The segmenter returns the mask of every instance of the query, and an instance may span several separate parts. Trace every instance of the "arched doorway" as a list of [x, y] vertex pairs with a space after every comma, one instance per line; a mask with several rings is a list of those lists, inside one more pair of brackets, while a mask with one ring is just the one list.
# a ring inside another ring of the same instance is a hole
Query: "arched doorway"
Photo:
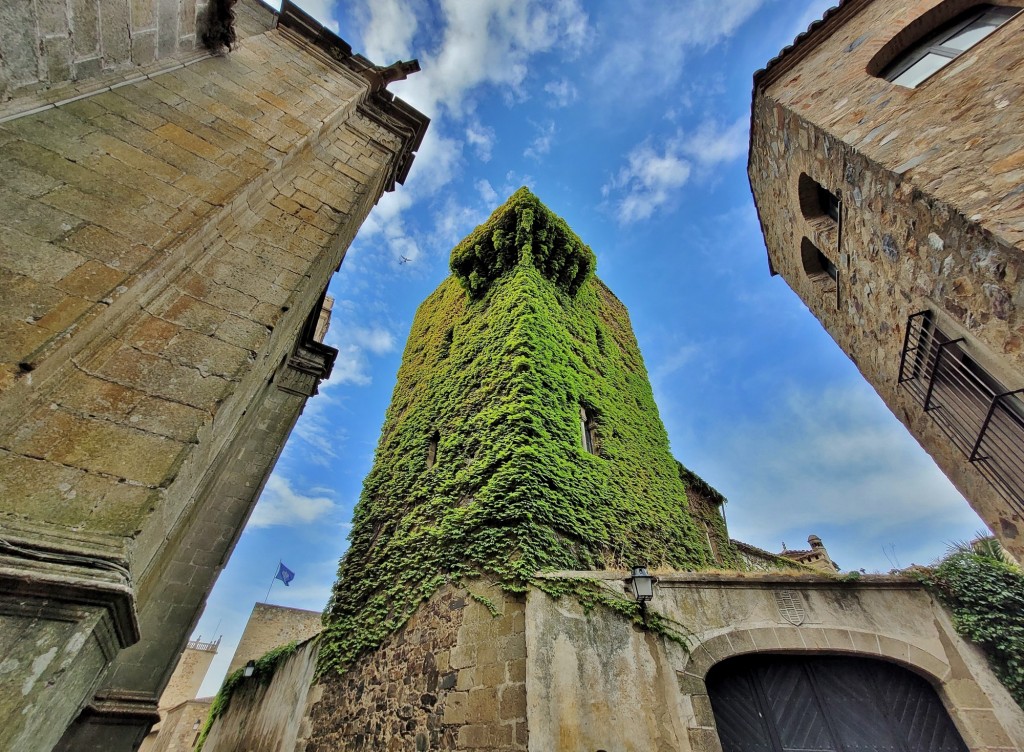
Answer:
[[892, 663], [860, 657], [772, 655], [760, 654], [732, 658], [713, 667], [705, 680], [724, 752], [967, 752], [967, 748], [932, 687], [922, 677]]

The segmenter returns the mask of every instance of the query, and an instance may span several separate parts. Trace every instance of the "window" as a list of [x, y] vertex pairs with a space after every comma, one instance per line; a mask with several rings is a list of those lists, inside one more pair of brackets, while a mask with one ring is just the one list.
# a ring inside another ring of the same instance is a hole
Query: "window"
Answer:
[[837, 194], [830, 191], [805, 173], [800, 175], [798, 183], [798, 194], [801, 211], [805, 219], [814, 220], [821, 218], [828, 218], [833, 223], [838, 223], [840, 218], [840, 200]]
[[838, 271], [836, 265], [806, 237], [802, 239], [801, 250], [801, 259], [804, 271], [813, 280], [825, 283], [831, 282], [835, 283], [838, 279]]
[[598, 443], [596, 431], [596, 424], [585, 408], [581, 405], [580, 410], [580, 423], [583, 448], [589, 453], [594, 455], [598, 455]]
[[427, 468], [429, 469], [433, 467], [436, 461], [438, 446], [440, 437], [439, 432], [435, 431], [430, 438], [428, 448], [426, 462]]
[[986, 5], [975, 6], [903, 50], [878, 74], [890, 82], [913, 89], [962, 54], [983, 40], [1020, 11], [1017, 7]]

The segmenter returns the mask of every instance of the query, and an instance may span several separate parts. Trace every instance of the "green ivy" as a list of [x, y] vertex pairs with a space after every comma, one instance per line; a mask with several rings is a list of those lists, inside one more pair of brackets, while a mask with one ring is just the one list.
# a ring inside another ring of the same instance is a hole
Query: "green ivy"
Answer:
[[255, 667], [251, 677], [244, 677], [244, 669], [239, 669], [228, 675], [212, 701], [208, 715], [197, 742], [194, 752], [201, 752], [206, 740], [215, 721], [227, 711], [232, 695], [243, 681], [264, 685], [269, 683], [282, 663], [296, 652], [298, 643], [293, 641], [273, 649], [255, 661]]
[[959, 633], [983, 649], [994, 672], [1008, 689], [1018, 705], [1024, 708], [1024, 575], [1020, 568], [1010, 563], [998, 551], [957, 550], [931, 569], [917, 575], [952, 611], [954, 623]]
[[[452, 275], [418, 308], [374, 460], [354, 515], [350, 541], [326, 613], [319, 671], [342, 670], [405, 624], [417, 607], [443, 584], [485, 575], [509, 592], [525, 592], [531, 585], [557, 597], [562, 591], [639, 619], [635, 604], [607, 597], [582, 584], [563, 585], [535, 574], [546, 571], [621, 568], [636, 564], [686, 570], [714, 567], [736, 556], [720, 522], [705, 526], [694, 520], [679, 467], [673, 458], [625, 307], [593, 274], [593, 254], [566, 225], [523, 188], [452, 252]], [[598, 454], [587, 453], [581, 439], [580, 408], [594, 421]], [[436, 462], [428, 467], [428, 447], [437, 437]], [[718, 560], [708, 548], [708, 534], [717, 538]], [[647, 627], [659, 630], [659, 617], [649, 615]]]

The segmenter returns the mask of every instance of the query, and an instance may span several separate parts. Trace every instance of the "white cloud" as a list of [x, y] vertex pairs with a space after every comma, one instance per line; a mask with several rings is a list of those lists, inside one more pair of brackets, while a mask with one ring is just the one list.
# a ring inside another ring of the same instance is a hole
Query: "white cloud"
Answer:
[[440, 0], [440, 10], [444, 28], [440, 45], [435, 52], [423, 55], [423, 71], [398, 88], [402, 97], [429, 114], [434, 114], [442, 106], [458, 117], [464, 112], [466, 94], [479, 85], [495, 85], [520, 97], [523, 93], [522, 85], [529, 71], [529, 60], [532, 55], [552, 49], [557, 44], [563, 52], [572, 53], [581, 49], [587, 35], [587, 17], [577, 0], [475, 0], [469, 3], [458, 0]]
[[498, 195], [488, 180], [484, 179], [479, 179], [474, 185], [483, 203], [488, 206], [492, 206], [496, 205]]
[[633, 149], [627, 157], [628, 164], [608, 183], [601, 190], [606, 197], [616, 194], [625, 194], [617, 201], [616, 212], [619, 222], [626, 224], [647, 218], [671, 199], [674, 191], [686, 183], [691, 173], [691, 164], [676, 153], [677, 147], [669, 143], [661, 153], [645, 143]]
[[484, 126], [478, 121], [473, 121], [466, 127], [466, 140], [474, 150], [480, 160], [484, 162], [490, 161], [495, 140], [495, 132], [493, 128]]
[[597, 82], [616, 81], [616, 87], [602, 86], [597, 89], [618, 96], [624, 92], [636, 97], [656, 97], [675, 85], [687, 69], [684, 61], [691, 53], [710, 49], [733, 35], [762, 4], [764, 0], [688, 0], [682, 3], [668, 4], [651, 3], [644, 6], [644, 12], [627, 14], [614, 27], [602, 30], [609, 40], [601, 46], [605, 51], [601, 59], [594, 67], [594, 76]]
[[344, 341], [362, 349], [367, 350], [377, 355], [381, 355], [394, 351], [396, 344], [394, 336], [384, 328], [375, 325], [368, 327], [351, 326], [347, 328], [342, 336]]
[[362, 6], [360, 16], [363, 23], [363, 40], [365, 47], [364, 54], [378, 65], [387, 65], [397, 60], [405, 60], [411, 57], [412, 40], [418, 28], [418, 21], [414, 6], [410, 3], [403, 0], [373, 0]]
[[544, 124], [534, 124], [538, 131], [538, 134], [524, 152], [523, 156], [538, 160], [543, 156], [550, 152], [552, 144], [556, 131], [556, 127], [554, 121], [549, 121]]
[[680, 131], [659, 149], [645, 141], [633, 149], [627, 156], [627, 165], [602, 187], [603, 196], [614, 200], [618, 221], [625, 224], [649, 218], [654, 212], [669, 203], [677, 190], [689, 181], [695, 167], [700, 168], [699, 176], [711, 175], [710, 167], [741, 157], [747, 151], [747, 120], [741, 118], [725, 128], [715, 121], [706, 120], [691, 134]]
[[709, 120], [702, 123], [694, 134], [681, 140], [681, 152], [692, 158], [702, 166], [709, 167], [719, 163], [730, 161], [746, 154], [748, 147], [749, 120], [747, 116], [743, 116], [730, 125], [724, 128], [717, 122]]
[[271, 474], [248, 523], [251, 527], [294, 526], [312, 523], [330, 513], [335, 507], [334, 501], [326, 496], [307, 496], [293, 489], [290, 482], [277, 474]]
[[565, 78], [548, 82], [544, 87], [544, 91], [552, 95], [552, 99], [549, 104], [554, 107], [565, 107], [577, 100], [578, 96], [578, 91], [574, 84]]

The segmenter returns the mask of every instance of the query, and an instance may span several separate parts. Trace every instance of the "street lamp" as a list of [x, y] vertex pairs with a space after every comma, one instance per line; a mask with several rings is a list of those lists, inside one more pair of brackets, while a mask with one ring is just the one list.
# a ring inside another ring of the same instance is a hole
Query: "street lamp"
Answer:
[[646, 567], [642, 566], [637, 566], [632, 568], [631, 576], [627, 580], [635, 599], [640, 603], [641, 609], [646, 609], [646, 603], [653, 598], [655, 578], [648, 573]]
[[255, 670], [255, 665], [256, 665], [254, 660], [249, 660], [246, 664], [243, 670], [243, 677], [248, 678], [252, 676]]

